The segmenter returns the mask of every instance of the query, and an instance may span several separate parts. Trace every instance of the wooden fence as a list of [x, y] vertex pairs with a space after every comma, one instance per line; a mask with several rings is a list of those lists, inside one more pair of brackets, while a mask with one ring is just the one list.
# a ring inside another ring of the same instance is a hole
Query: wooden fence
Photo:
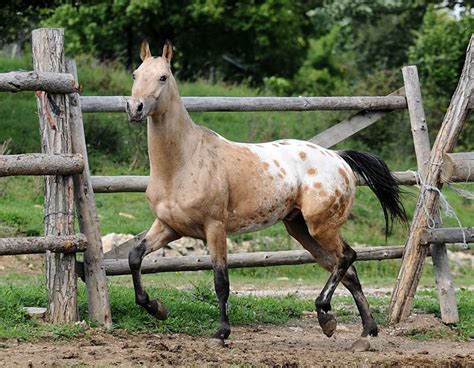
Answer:
[[[76, 296], [76, 272], [87, 282], [90, 317], [103, 325], [110, 326], [111, 320], [105, 274], [116, 275], [130, 273], [126, 259], [112, 259], [103, 255], [93, 192], [144, 192], [149, 178], [142, 176], [90, 176], [82, 118], [82, 112], [124, 112], [127, 96], [79, 96], [75, 62], [63, 60], [63, 29], [40, 29], [33, 32], [32, 42], [35, 71], [31, 72], [14, 72], [0, 74], [0, 91], [16, 92], [23, 90], [36, 90], [37, 97], [43, 152], [39, 154], [0, 156], [0, 176], [17, 175], [45, 175], [45, 237], [10, 239], [0, 239], [0, 255], [45, 252], [49, 294], [49, 314], [52, 321], [70, 322], [77, 319]], [[472, 38], [463, 74], [440, 133], [431, 153], [416, 66], [403, 67], [404, 87], [386, 96], [332, 97], [182, 97], [188, 111], [286, 111], [341, 110], [361, 110], [309, 140], [329, 148], [379, 120], [393, 111], [408, 108], [416, 153], [418, 170], [393, 173], [401, 183], [407, 185], [421, 184], [420, 198], [406, 247], [378, 247], [357, 249], [358, 260], [380, 260], [404, 257], [390, 310], [390, 319], [395, 322], [406, 316], [410, 309], [424, 259], [429, 253], [433, 258], [443, 320], [449, 323], [457, 321], [457, 312], [447, 260], [445, 243], [474, 242], [474, 228], [431, 229], [427, 226], [426, 211], [436, 220], [437, 193], [426, 189], [440, 186], [445, 182], [472, 181], [473, 153], [452, 154], [453, 147], [469, 109], [473, 107], [472, 86]], [[229, 255], [229, 267], [253, 267], [309, 263], [314, 261], [307, 251], [261, 252]], [[196, 257], [166, 257], [152, 260], [144, 259], [143, 273], [210, 269], [209, 256]], [[141, 238], [142, 234], [118, 247], [122, 255]], [[81, 234], [73, 235], [74, 203]], [[76, 251], [84, 251], [84, 262], [75, 262]], [[360, 179], [358, 185], [365, 185]]]

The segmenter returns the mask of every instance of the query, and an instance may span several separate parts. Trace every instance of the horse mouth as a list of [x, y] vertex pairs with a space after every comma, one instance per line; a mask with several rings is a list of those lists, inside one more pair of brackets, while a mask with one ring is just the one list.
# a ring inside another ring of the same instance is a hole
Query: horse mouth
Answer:
[[143, 114], [134, 114], [128, 113], [128, 120], [131, 122], [142, 122], [145, 118], [146, 116]]

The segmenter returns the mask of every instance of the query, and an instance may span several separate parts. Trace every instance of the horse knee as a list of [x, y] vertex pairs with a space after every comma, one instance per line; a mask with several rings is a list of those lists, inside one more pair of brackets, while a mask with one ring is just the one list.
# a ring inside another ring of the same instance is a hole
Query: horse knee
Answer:
[[139, 244], [131, 249], [128, 256], [129, 264], [129, 266], [132, 271], [135, 271], [139, 269], [146, 250], [146, 241], [142, 240]]

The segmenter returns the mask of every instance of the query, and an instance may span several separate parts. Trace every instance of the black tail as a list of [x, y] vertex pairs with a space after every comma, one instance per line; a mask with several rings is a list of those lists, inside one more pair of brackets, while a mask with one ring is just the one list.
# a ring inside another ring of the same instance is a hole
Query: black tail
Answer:
[[384, 214], [386, 226], [386, 237], [391, 232], [394, 220], [398, 218], [401, 222], [406, 224], [408, 221], [406, 213], [400, 198], [401, 191], [396, 180], [392, 175], [385, 162], [379, 157], [369, 153], [350, 150], [338, 151], [338, 153], [349, 165], [353, 171], [361, 176], [380, 201]]

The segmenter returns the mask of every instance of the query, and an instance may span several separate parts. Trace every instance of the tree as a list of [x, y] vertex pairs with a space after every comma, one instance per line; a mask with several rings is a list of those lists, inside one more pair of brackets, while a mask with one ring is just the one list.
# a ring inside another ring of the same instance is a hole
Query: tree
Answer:
[[[460, 19], [445, 11], [441, 11], [431, 7], [426, 13], [415, 43], [409, 50], [409, 61], [418, 66], [423, 92], [428, 121], [437, 128], [440, 126], [452, 95], [457, 85], [465, 59], [465, 52], [471, 36], [474, 31], [474, 18], [468, 14]], [[466, 149], [470, 150], [474, 149], [472, 138], [474, 131], [472, 124], [467, 124], [458, 142]]]
[[142, 38], [148, 38], [157, 53], [166, 37], [171, 39], [175, 45], [175, 69], [182, 79], [192, 79], [207, 75], [214, 69], [226, 79], [240, 80], [246, 78], [259, 83], [265, 76], [274, 75], [287, 77], [294, 74], [304, 59], [307, 45], [307, 35], [311, 30], [308, 17], [306, 13], [311, 6], [289, 0], [232, 1], [228, 0], [149, 0], [145, 1], [129, 0], [113, 0], [78, 5], [64, 4], [56, 8], [51, 15], [43, 24], [49, 26], [61, 26], [66, 28], [67, 51], [73, 54], [82, 53], [91, 53], [102, 60], [120, 58], [130, 66], [138, 61], [138, 49]]
[[51, 8], [56, 6], [59, 2], [58, 0], [47, 0], [35, 2], [20, 0], [7, 0], [2, 2], [0, 9], [0, 44], [17, 43], [21, 46], [29, 37], [31, 29], [37, 24], [38, 24], [42, 16]]

